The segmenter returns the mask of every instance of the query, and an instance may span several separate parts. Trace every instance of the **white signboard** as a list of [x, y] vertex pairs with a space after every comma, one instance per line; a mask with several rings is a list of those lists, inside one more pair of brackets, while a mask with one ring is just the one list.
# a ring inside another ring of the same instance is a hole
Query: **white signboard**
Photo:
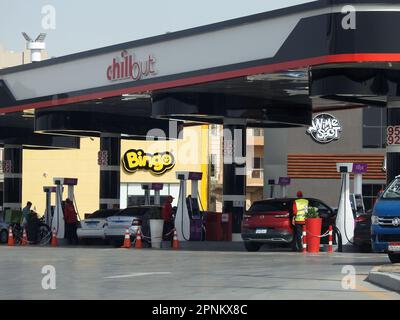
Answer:
[[340, 133], [342, 130], [339, 120], [330, 114], [326, 113], [322, 113], [315, 116], [312, 121], [312, 125], [307, 129], [307, 133], [312, 137], [312, 139], [319, 143], [325, 144], [340, 139]]

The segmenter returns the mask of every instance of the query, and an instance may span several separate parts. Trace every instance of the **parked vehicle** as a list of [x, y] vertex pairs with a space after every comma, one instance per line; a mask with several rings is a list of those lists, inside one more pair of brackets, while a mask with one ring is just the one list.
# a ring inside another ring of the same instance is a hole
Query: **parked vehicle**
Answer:
[[107, 218], [116, 214], [121, 210], [118, 209], [105, 209], [101, 210], [98, 210], [88, 216], [88, 217], [81, 221], [80, 226], [77, 230], [77, 234], [78, 238], [81, 242], [86, 242], [90, 239], [98, 239], [105, 240], [104, 228], [106, 223]]
[[[269, 199], [254, 202], [244, 216], [242, 223], [242, 237], [245, 247], [249, 251], [258, 251], [263, 244], [286, 244], [291, 246], [295, 250], [295, 242], [293, 228], [291, 221], [293, 216], [292, 208], [295, 198], [284, 198], [282, 199]], [[336, 212], [331, 208], [320, 200], [311, 198], [305, 198], [309, 200], [309, 205], [318, 209], [319, 214], [322, 219], [322, 234], [328, 230], [330, 224], [334, 225], [336, 217]], [[327, 243], [327, 238], [322, 238], [320, 243]]]
[[394, 263], [400, 263], [400, 176], [397, 176], [388, 186], [378, 198], [373, 209], [371, 220], [372, 227], [371, 228], [371, 233], [372, 247], [375, 252], [384, 252], [388, 253], [389, 259]]
[[354, 244], [358, 247], [361, 252], [372, 252], [371, 241], [371, 221], [372, 209], [365, 213], [357, 214], [355, 219], [354, 240]]
[[104, 231], [105, 239], [111, 242], [115, 246], [121, 246], [123, 242], [126, 229], [128, 229], [130, 233], [131, 239], [133, 241], [140, 225], [142, 236], [142, 241], [148, 245], [150, 242], [150, 222], [149, 224], [150, 217], [161, 213], [162, 207], [158, 206], [133, 206], [122, 210], [117, 214], [106, 219], [106, 225]]

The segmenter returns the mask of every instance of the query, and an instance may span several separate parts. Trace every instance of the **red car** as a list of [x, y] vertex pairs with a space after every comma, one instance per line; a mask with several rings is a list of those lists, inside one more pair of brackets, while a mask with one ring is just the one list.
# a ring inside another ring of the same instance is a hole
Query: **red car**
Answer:
[[[295, 198], [286, 198], [282, 199], [271, 199], [254, 202], [243, 218], [241, 235], [247, 251], [258, 251], [263, 244], [286, 244], [291, 246], [293, 250], [296, 250], [296, 243], [294, 240], [294, 235], [293, 228], [291, 223], [293, 215], [292, 209]], [[319, 215], [322, 219], [322, 234], [328, 230], [330, 224], [334, 225], [336, 217], [336, 212], [327, 205], [318, 199], [306, 198], [309, 202], [309, 206], [318, 208]], [[323, 238], [320, 243], [328, 242], [326, 238]]]

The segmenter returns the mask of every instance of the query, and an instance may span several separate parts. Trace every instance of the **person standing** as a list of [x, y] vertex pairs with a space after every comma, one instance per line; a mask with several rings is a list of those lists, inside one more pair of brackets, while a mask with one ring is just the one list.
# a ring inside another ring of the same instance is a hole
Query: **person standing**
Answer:
[[22, 223], [21, 223], [23, 228], [27, 228], [30, 215], [32, 203], [29, 200], [26, 205], [22, 210]]
[[66, 238], [67, 238], [70, 245], [77, 245], [78, 243], [77, 230], [77, 222], [78, 224], [77, 214], [75, 210], [74, 206], [72, 202], [68, 197], [65, 202], [64, 214], [65, 224], [65, 230]]
[[172, 203], [174, 198], [172, 196], [168, 196], [165, 201], [162, 208], [162, 217], [164, 221], [163, 234], [163, 236], [164, 240], [168, 240], [172, 239], [171, 235], [170, 234], [167, 238], [165, 235], [169, 233], [173, 228], [174, 227], [172, 219]]
[[295, 240], [294, 242], [296, 251], [302, 251], [302, 238], [303, 228], [305, 224], [305, 216], [308, 210], [309, 202], [308, 200], [303, 198], [303, 195], [301, 191], [297, 191], [297, 198], [293, 203], [293, 213], [292, 224], [294, 228], [294, 232]]

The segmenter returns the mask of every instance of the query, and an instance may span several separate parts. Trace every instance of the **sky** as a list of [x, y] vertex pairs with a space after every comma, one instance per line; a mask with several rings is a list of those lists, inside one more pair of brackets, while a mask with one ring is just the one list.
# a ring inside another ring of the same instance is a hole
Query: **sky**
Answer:
[[47, 32], [46, 45], [50, 57], [59, 56], [157, 35], [221, 21], [275, 9], [299, 4], [312, 1], [297, 0], [151, 0], [37, 0], [0, 0], [0, 45], [9, 50], [22, 51], [26, 44], [20, 32], [26, 32], [31, 38], [35, 38], [41, 32]]

